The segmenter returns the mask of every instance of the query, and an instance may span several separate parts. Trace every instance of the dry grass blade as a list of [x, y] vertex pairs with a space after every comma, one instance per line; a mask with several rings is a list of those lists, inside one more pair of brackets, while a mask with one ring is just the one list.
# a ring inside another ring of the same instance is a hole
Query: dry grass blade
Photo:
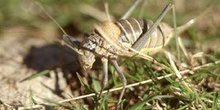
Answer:
[[169, 60], [171, 67], [174, 72], [174, 73], [178, 78], [178, 79], [183, 81], [181, 82], [185, 88], [187, 88], [188, 91], [192, 92], [191, 88], [189, 87], [187, 83], [183, 80], [181, 79], [183, 78], [180, 72], [177, 68], [173, 60], [172, 60], [170, 52], [166, 52], [166, 54]]
[[180, 37], [177, 37], [178, 44], [181, 49], [183, 52], [186, 58], [189, 56], [187, 51], [186, 50], [185, 46], [184, 46], [182, 41]]
[[[183, 75], [184, 74], [194, 71], [207, 67], [215, 65], [220, 64], [220, 60], [216, 61], [212, 63], [208, 63], [200, 66], [195, 67], [192, 69], [188, 69], [180, 71], [179, 70], [179, 74]], [[98, 94], [92, 93], [90, 94], [84, 95], [76, 97], [63, 100], [57, 102], [59, 103], [63, 103], [76, 100], [90, 97], [97, 95]], [[147, 80], [131, 84], [127, 85], [126, 88], [134, 87], [136, 86], [145, 84], [150, 83], [154, 80], [150, 79], [148, 80]], [[43, 104], [34, 105], [30, 107], [19, 107], [19, 110], [23, 110], [29, 108], [35, 108], [42, 107], [42, 105], [45, 105], [54, 106], [54, 104], [48, 103], [41, 103]], [[111, 90], [106, 90], [102, 92], [103, 94], [116, 91], [120, 90], [124, 87], [117, 87], [119, 88], [109, 89]], [[159, 80], [170, 77], [174, 75], [174, 73], [170, 73], [172, 74], [168, 74], [163, 76], [157, 77], [157, 80]]]
[[[208, 63], [200, 66], [195, 67], [191, 70], [192, 69], [188, 69], [180, 71], [179, 70], [179, 74], [183, 74], [182, 75], [192, 71], [194, 71], [207, 67], [215, 65], [220, 64], [220, 60], [216, 61], [212, 63]], [[60, 102], [64, 103], [65, 102], [76, 100], [83, 98], [94, 96], [97, 95], [93, 93], [91, 94], [85, 95], [78, 97], [68, 99], [60, 101]], [[126, 88], [128, 88], [140, 85], [145, 84], [152, 82], [152, 79], [147, 80], [143, 81], [140, 82], [127, 85]], [[108, 90], [103, 91], [103, 93], [105, 93], [117, 91], [122, 89], [122, 87], [117, 87], [119, 88], [116, 88]], [[170, 74], [163, 76], [157, 77], [158, 80], [164, 79], [165, 78], [170, 77], [174, 75], [172, 72], [171, 74]]]

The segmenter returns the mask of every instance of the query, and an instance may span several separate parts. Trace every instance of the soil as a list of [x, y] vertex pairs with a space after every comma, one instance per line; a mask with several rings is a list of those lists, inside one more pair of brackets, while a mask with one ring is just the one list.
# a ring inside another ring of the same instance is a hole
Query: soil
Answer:
[[[48, 41], [42, 38], [37, 37], [33, 37], [30, 32], [34, 32], [39, 33], [39, 30], [31, 30], [20, 26], [7, 29], [11, 32], [2, 33], [0, 39], [0, 101], [0, 109], [9, 108], [15, 108], [21, 106], [29, 106], [33, 104], [33, 100], [39, 103], [43, 102], [44, 99], [60, 100], [71, 94], [70, 89], [68, 85], [70, 79], [73, 80], [73, 75], [69, 74], [75, 71], [79, 68], [78, 64], [70, 64], [64, 67], [63, 69], [62, 62], [68, 63], [77, 62], [77, 55], [73, 51], [68, 48], [62, 46], [58, 43], [48, 43]], [[34, 78], [35, 79], [27, 80], [30, 76], [48, 69], [52, 70], [46, 75]]]

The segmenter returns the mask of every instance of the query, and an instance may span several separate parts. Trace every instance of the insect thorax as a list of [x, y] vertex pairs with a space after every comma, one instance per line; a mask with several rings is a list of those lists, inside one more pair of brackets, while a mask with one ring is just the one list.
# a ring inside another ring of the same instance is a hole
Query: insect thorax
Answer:
[[117, 58], [117, 54], [118, 54], [117, 50], [112, 46], [107, 41], [103, 40], [104, 39], [100, 37], [100, 34], [99, 34], [94, 31], [89, 37], [84, 40], [81, 44], [79, 51], [83, 53], [83, 55], [79, 55], [79, 57], [78, 55], [79, 61], [82, 67], [86, 70], [91, 69], [93, 64], [95, 61], [95, 57], [104, 57], [108, 58], [110, 56], [115, 56], [113, 57]]
[[[150, 20], [140, 19], [128, 18], [130, 19], [122, 20], [117, 21], [119, 22], [114, 23], [107, 21], [102, 22], [99, 26], [100, 30], [99, 31], [96, 29], [91, 33], [89, 37], [84, 40], [81, 44], [81, 46], [80, 51], [85, 55], [80, 55], [79, 58], [80, 61], [82, 66], [85, 65], [85, 68], [91, 68], [95, 60], [95, 56], [108, 58], [110, 56], [117, 58], [117, 56], [123, 56], [121, 51], [128, 51], [128, 48], [124, 48], [123, 46], [132, 47], [133, 44], [137, 42], [138, 39], [142, 37], [146, 37], [144, 35], [152, 25], [154, 23]], [[146, 42], [141, 51], [145, 53], [149, 54], [153, 53], [161, 48], [165, 45], [167, 44], [167, 43], [173, 35], [171, 34], [173, 30], [170, 26], [165, 23], [160, 23], [150, 36], [146, 36], [148, 37]], [[112, 45], [115, 44], [123, 49], [123, 50], [116, 48], [116, 47]], [[102, 34], [100, 33], [104, 33], [104, 35]]]

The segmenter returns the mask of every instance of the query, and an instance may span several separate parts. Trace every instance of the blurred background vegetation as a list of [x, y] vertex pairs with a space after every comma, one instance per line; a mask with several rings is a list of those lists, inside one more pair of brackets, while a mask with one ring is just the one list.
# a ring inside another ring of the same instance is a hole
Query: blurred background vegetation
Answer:
[[[89, 15], [98, 16], [105, 16], [103, 15], [97, 15], [98, 13], [90, 9], [95, 8], [100, 11], [104, 12], [104, 0], [45, 0], [37, 0], [46, 10], [48, 12], [56, 19], [61, 26], [65, 27], [65, 26], [73, 28], [70, 34], [74, 34], [76, 35], [82, 32], [90, 32], [93, 28], [93, 24], [98, 23], [98, 19], [97, 19]], [[31, 0], [8, 0], [6, 1], [0, 1], [0, 22], [1, 30], [7, 30], [7, 28], [19, 25], [23, 25], [32, 28], [43, 28], [49, 26], [47, 25], [51, 25], [58, 28], [53, 21], [46, 16], [44, 11]], [[177, 24], [182, 24], [188, 20], [194, 17], [200, 13], [207, 8], [210, 4], [217, 4], [219, 7], [219, 1], [209, 0], [210, 1], [204, 0], [193, 1], [187, 0], [170, 1], [168, 0], [145, 0], [144, 4], [138, 6], [132, 16], [133, 17], [137, 17], [146, 18], [150, 19], [155, 20], [156, 18], [168, 2], [171, 2], [175, 4], [177, 13]], [[116, 20], [120, 18], [134, 2], [134, 0], [125, 1], [123, 0], [108, 0], [109, 7], [110, 13]], [[172, 25], [171, 14], [170, 14], [165, 17], [165, 21]]]
[[[151, 20], [155, 21], [158, 16], [168, 2], [173, 3], [176, 7], [176, 16], [177, 26], [182, 25], [188, 21], [201, 13], [210, 6], [213, 5], [214, 7], [212, 11], [194, 26], [181, 35], [185, 45], [189, 53], [205, 52], [204, 60], [206, 61], [198, 64], [202, 64], [215, 61], [220, 60], [220, 51], [219, 47], [220, 41], [220, 31], [219, 33], [220, 25], [220, 0], [146, 0], [137, 7], [131, 17], [151, 19]], [[38, 37], [60, 39], [63, 33], [61, 32], [59, 28], [45, 13], [42, 9], [31, 0], [0, 0], [0, 38], [2, 33], [24, 33], [19, 28], [25, 29], [26, 34], [30, 37]], [[82, 34], [91, 32], [94, 28], [94, 24], [98, 23], [105, 19], [104, 8], [104, 0], [37, 0], [38, 3], [45, 8], [48, 13], [64, 28], [67, 33], [73, 36], [81, 36]], [[147, 62], [139, 64], [140, 60], [129, 59], [132, 61], [125, 62], [126, 67], [125, 71], [130, 73], [139, 71], [142, 74], [131, 74], [133, 75], [126, 74], [129, 83], [133, 83], [135, 81], [140, 81], [145, 79], [149, 79], [153, 76], [146, 76], [145, 72], [152, 68], [141, 67]], [[125, 13], [134, 2], [136, 0], [108, 0], [110, 14], [117, 20]], [[199, 72], [203, 73], [204, 77], [198, 77], [202, 74], [192, 75], [191, 78], [190, 83], [197, 85], [203, 78], [207, 78], [207, 82], [214, 79], [215, 83], [219, 84], [219, 75], [219, 69], [215, 69], [218, 67], [211, 67]], [[161, 90], [165, 88], [164, 85], [158, 85], [156, 83], [142, 87], [147, 94], [150, 91], [144, 89], [149, 88], [153, 90], [158, 90], [154, 95], [162, 94]], [[172, 26], [173, 24], [172, 15], [171, 10], [163, 20]], [[171, 42], [169, 51], [176, 55], [175, 47], [175, 41]], [[170, 89], [168, 84], [167, 90], [162, 91], [166, 94], [175, 94], [176, 90], [174, 89]], [[115, 84], [114, 79], [109, 81], [110, 88]], [[218, 92], [220, 87], [218, 85], [217, 90], [214, 86], [211, 91]], [[163, 54], [158, 58], [158, 60], [166, 59]], [[190, 98], [187, 96], [187, 102], [190, 107]], [[141, 100], [136, 97], [134, 102], [126, 102], [134, 104], [136, 100]], [[205, 76], [208, 71], [214, 74]], [[154, 70], [150, 70], [149, 74], [154, 72]], [[198, 81], [193, 80], [193, 78], [198, 78]], [[113, 72], [112, 67], [109, 71]], [[128, 96], [124, 96], [129, 99], [129, 93]], [[153, 88], [156, 84], [158, 87]], [[186, 104], [184, 98], [183, 103]], [[186, 62], [182, 62], [188, 64], [187, 60]], [[209, 92], [208, 89], [205, 93]], [[203, 87], [206, 89], [209, 87]], [[13, 28], [18, 28], [17, 30]]]

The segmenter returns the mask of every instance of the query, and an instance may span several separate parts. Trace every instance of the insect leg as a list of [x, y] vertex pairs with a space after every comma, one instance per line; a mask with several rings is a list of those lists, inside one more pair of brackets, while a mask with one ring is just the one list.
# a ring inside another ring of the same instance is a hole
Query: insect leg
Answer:
[[129, 9], [121, 18], [122, 19], [127, 19], [132, 13], [137, 6], [142, 0], [136, 0], [135, 2]]
[[[98, 30], [98, 31], [105, 40], [113, 46], [115, 47], [113, 48], [117, 48], [116, 49], [121, 51], [120, 55], [123, 56], [131, 57], [136, 55], [142, 58], [155, 63], [160, 65], [164, 65], [159, 63], [156, 61], [156, 60], [148, 55], [134, 49], [125, 45], [121, 44], [122, 45], [117, 45], [116, 43], [112, 42], [112, 40], [108, 37], [100, 26], [96, 25], [95, 24], [95, 29]], [[130, 50], [132, 52], [130, 52], [126, 50]]]
[[112, 21], [111, 17], [109, 16], [111, 16], [109, 12], [109, 6], [107, 2], [104, 3], [104, 4], [106, 16], [107, 20]]
[[104, 57], [101, 59], [103, 66], [104, 77], [101, 90], [98, 98], [100, 99], [102, 95], [102, 93], [106, 86], [108, 82], [108, 59]]
[[123, 83], [123, 88], [120, 95], [117, 105], [117, 109], [119, 109], [121, 101], [125, 91], [125, 86], [126, 88], [127, 81], [123, 73], [120, 69], [116, 60], [114, 59], [109, 60], [111, 61], [114, 67], [119, 75], [119, 76]]
[[186, 23], [182, 25], [177, 27], [176, 32], [177, 30], [177, 34], [180, 34], [190, 27], [197, 22], [201, 21], [203, 17], [207, 17], [207, 13], [208, 14], [212, 11], [213, 7], [212, 5], [210, 6], [206, 9], [200, 14], [194, 18], [190, 20]]
[[154, 31], [157, 27], [161, 21], [170, 9], [174, 7], [173, 5], [169, 3], [170, 4], [167, 4], [163, 11], [161, 13], [158, 17], [156, 21], [155, 22], [143, 36], [136, 41], [132, 47], [133, 48], [138, 51], [142, 49], [144, 47], [145, 47], [146, 42], [147, 42], [149, 37]]

